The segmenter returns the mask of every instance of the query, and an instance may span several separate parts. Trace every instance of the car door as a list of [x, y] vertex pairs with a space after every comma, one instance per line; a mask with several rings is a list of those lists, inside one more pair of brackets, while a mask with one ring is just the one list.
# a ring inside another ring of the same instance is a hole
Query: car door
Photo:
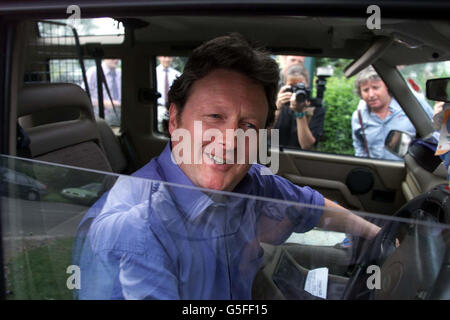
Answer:
[[390, 161], [367, 159], [335, 154], [328, 154], [316, 152], [283, 149], [280, 153], [280, 175], [301, 186], [309, 186], [319, 191], [326, 197], [349, 209], [389, 214], [394, 212], [406, 201], [400, 188], [406, 172], [404, 161]]

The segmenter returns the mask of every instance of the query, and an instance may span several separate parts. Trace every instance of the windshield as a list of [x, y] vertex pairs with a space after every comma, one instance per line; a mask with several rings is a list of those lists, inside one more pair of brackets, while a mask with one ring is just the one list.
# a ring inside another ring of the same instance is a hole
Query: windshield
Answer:
[[[448, 247], [449, 226], [442, 221], [448, 221], [448, 214], [437, 206], [419, 205], [404, 210], [396, 217], [359, 212], [348, 213], [340, 231], [330, 231], [335, 222], [332, 217], [317, 228], [324, 208], [287, 201], [226, 192], [219, 192], [150, 180], [9, 157], [0, 156], [0, 168], [6, 168], [39, 183], [25, 185], [1, 177], [1, 207], [8, 299], [247, 299], [416, 299], [418, 294], [425, 298], [443, 298], [442, 293], [448, 289], [448, 281], [440, 281]], [[351, 218], [354, 214], [383, 228], [378, 237], [369, 241], [364, 238], [365, 230], [354, 229]], [[64, 194], [63, 189], [91, 184], [102, 185], [101, 192], [91, 201], [85, 202], [78, 193]]]

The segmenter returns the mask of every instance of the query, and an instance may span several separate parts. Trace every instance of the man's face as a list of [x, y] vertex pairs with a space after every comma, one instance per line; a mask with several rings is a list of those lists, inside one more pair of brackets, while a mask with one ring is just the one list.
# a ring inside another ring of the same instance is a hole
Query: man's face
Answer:
[[360, 85], [360, 91], [362, 99], [368, 104], [372, 111], [377, 111], [389, 106], [391, 98], [389, 94], [388, 90], [386, 86], [382, 80], [370, 80]]
[[172, 62], [173, 58], [174, 57], [166, 56], [159, 56], [158, 59], [161, 64], [164, 68], [169, 68]]
[[303, 76], [288, 76], [286, 80], [286, 85], [292, 85], [290, 86], [297, 85], [298, 83], [302, 83], [306, 85], [304, 86], [308, 86], [308, 84], [306, 80]]
[[117, 68], [119, 61], [119, 59], [104, 59], [104, 62], [109, 69], [113, 69]]
[[301, 64], [301, 66], [304, 62], [305, 57], [303, 56], [287, 56], [286, 60], [286, 64], [285, 68], [287, 68], [292, 65], [295, 64]]
[[[191, 164], [181, 163], [179, 166], [192, 182], [199, 187], [228, 191], [232, 191], [247, 173], [251, 165], [247, 161], [243, 164], [239, 164], [236, 160], [237, 150], [236, 139], [226, 139], [226, 129], [236, 130], [240, 128], [245, 131], [251, 129], [257, 130], [264, 128], [268, 112], [268, 104], [263, 87], [240, 73], [222, 69], [216, 69], [203, 78], [194, 82], [189, 96], [181, 116], [178, 115], [177, 110], [174, 104], [170, 105], [169, 131], [172, 137], [176, 129], [185, 129], [190, 133], [191, 145]], [[194, 121], [201, 121], [203, 133], [209, 129], [217, 129], [222, 135], [223, 139], [209, 139], [199, 134], [197, 129], [194, 133]], [[226, 159], [230, 160], [230, 154], [234, 154], [233, 164], [222, 164]], [[245, 151], [245, 160], [249, 159], [249, 148], [246, 142]], [[194, 151], [197, 157], [202, 159], [201, 163], [194, 163]], [[172, 141], [172, 150], [180, 141]], [[217, 150], [222, 150], [222, 159], [218, 159], [219, 157]]]

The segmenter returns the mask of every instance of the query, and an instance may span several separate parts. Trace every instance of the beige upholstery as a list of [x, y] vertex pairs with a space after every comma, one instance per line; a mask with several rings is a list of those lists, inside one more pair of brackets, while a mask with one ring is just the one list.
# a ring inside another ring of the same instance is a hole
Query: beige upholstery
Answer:
[[[46, 161], [111, 172], [112, 169], [103, 149], [92, 108], [91, 103], [86, 93], [77, 85], [66, 83], [48, 83], [44, 84], [28, 84], [23, 87], [18, 98], [18, 117], [33, 118], [33, 114], [48, 121], [28, 121], [24, 128], [31, 141], [30, 148], [32, 158]], [[52, 113], [53, 117], [41, 117]], [[50, 118], [52, 122], [48, 123]]]

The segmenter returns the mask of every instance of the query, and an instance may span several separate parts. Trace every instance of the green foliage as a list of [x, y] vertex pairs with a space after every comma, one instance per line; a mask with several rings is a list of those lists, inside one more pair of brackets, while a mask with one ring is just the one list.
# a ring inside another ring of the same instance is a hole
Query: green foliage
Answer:
[[324, 106], [326, 111], [324, 125], [324, 133], [321, 140], [318, 145], [318, 151], [339, 154], [343, 154], [354, 155], [354, 150], [352, 144], [352, 137], [351, 122], [352, 114], [359, 102], [359, 97], [354, 94], [354, 78], [347, 79], [342, 76], [328, 78], [324, 98]]

